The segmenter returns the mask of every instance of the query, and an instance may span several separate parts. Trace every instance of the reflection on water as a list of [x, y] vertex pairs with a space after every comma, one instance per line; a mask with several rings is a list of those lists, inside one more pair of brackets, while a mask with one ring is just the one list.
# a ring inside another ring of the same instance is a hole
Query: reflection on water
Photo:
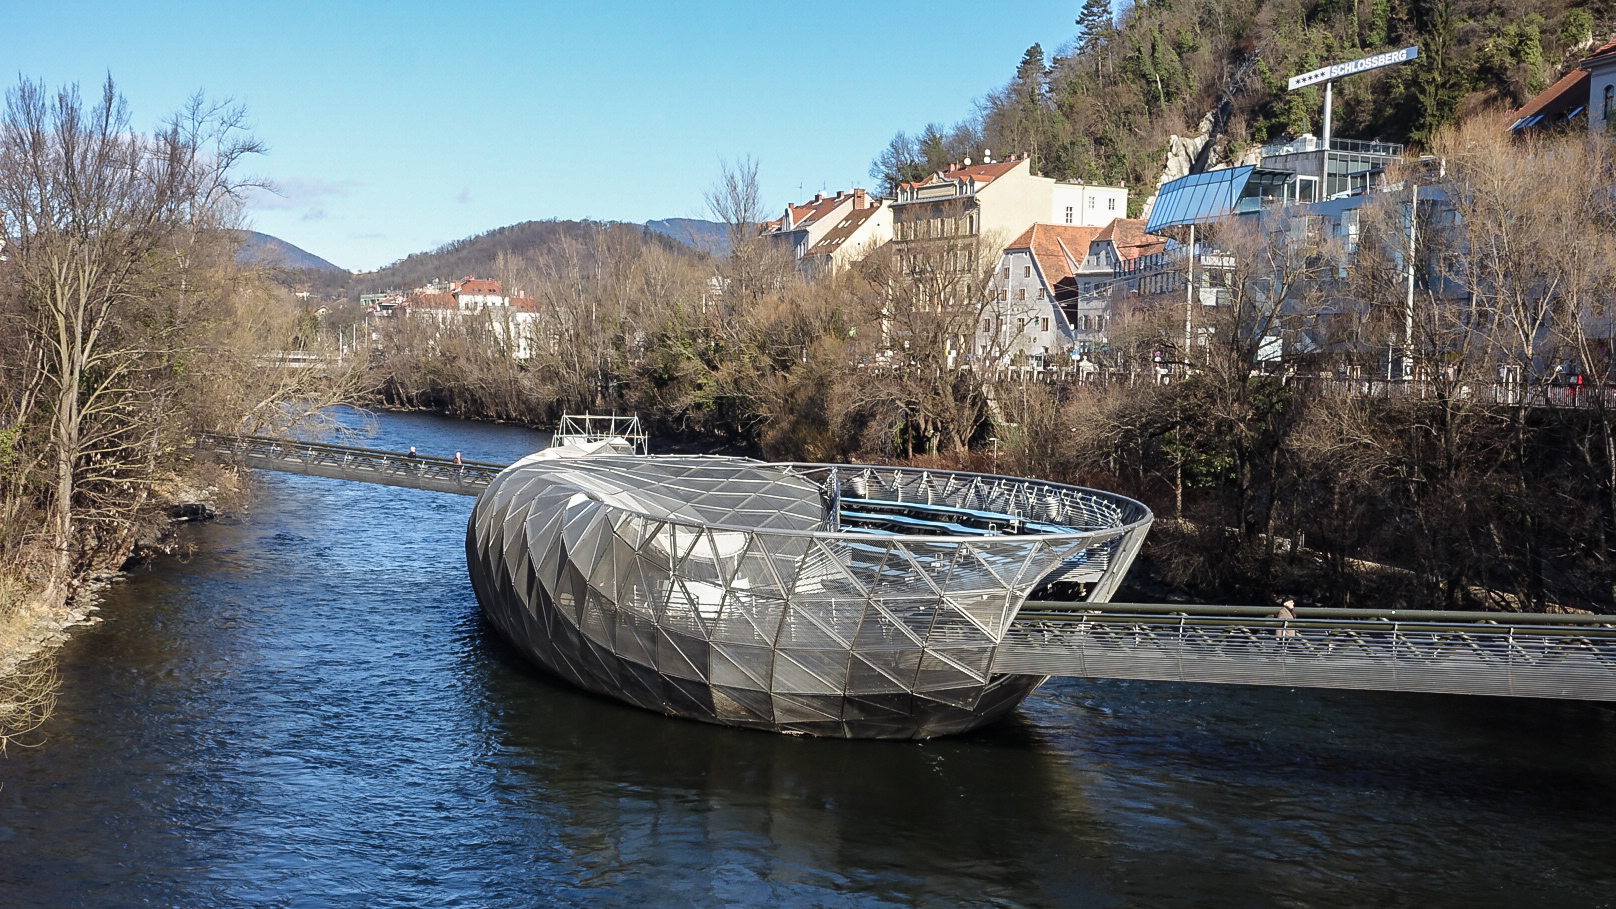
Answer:
[[[0, 906], [720, 906], [1602, 906], [1616, 887], [1616, 714], [1603, 706], [1447, 697], [1064, 680], [1045, 686], [1007, 724], [967, 738], [919, 744], [814, 740], [736, 731], [655, 716], [553, 684], [519, 661], [480, 622], [465, 574], [462, 535], [471, 499], [268, 473], [252, 515], [188, 531], [196, 552], [137, 575], [108, 596], [102, 625], [82, 632], [63, 652], [61, 701], [41, 749], [14, 749], [0, 763]], [[385, 415], [377, 445], [509, 462], [543, 441], [523, 430]]]

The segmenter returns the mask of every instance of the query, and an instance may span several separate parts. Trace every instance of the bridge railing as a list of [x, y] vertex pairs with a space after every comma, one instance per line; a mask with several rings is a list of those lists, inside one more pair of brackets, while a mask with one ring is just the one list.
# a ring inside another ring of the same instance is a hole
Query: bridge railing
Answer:
[[198, 437], [198, 447], [234, 455], [253, 466], [286, 471], [475, 495], [508, 465], [487, 462], [420, 455], [261, 436], [234, 436], [206, 433]]
[[1294, 619], [1278, 619], [1271, 608], [1136, 604], [1027, 603], [1007, 633], [992, 669], [998, 672], [1160, 680], [1616, 700], [1616, 616], [1523, 615], [1519, 614], [1306, 609]]

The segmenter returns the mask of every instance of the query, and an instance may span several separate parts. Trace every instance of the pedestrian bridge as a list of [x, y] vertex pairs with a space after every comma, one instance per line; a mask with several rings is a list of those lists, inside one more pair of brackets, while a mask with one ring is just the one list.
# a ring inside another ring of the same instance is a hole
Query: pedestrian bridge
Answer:
[[250, 467], [339, 479], [473, 496], [479, 495], [492, 479], [508, 465], [371, 449], [296, 441], [272, 437], [205, 434], [198, 439], [198, 447], [234, 456]]
[[[1028, 600], [1003, 635], [989, 664], [991, 674], [1062, 676], [1616, 701], [1616, 616], [1372, 610], [1298, 609], [1296, 619], [1277, 619], [1274, 609], [1220, 605], [1062, 602]], [[198, 446], [239, 458], [247, 466], [309, 475], [475, 496], [507, 465], [263, 437], [207, 435]]]

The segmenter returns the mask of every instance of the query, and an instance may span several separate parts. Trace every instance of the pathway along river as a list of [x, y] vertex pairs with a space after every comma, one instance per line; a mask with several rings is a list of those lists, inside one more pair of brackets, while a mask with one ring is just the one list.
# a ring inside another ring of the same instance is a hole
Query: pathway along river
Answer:
[[[463, 530], [471, 498], [267, 473], [251, 515], [185, 531], [194, 553], [138, 573], [106, 596], [102, 624], [81, 631], [63, 650], [61, 703], [38, 748], [12, 748], [0, 761], [0, 902], [7, 907], [247, 906], [916, 906], [1163, 907], [1184, 906], [1608, 906], [1616, 904], [1616, 710], [1595, 704], [1059, 679], [1035, 694], [1007, 723], [979, 735], [920, 744], [815, 740], [724, 729], [647, 714], [551, 683], [521, 662], [481, 621], [464, 568]], [[503, 462], [540, 446], [540, 434], [417, 415], [384, 415], [374, 445]]]

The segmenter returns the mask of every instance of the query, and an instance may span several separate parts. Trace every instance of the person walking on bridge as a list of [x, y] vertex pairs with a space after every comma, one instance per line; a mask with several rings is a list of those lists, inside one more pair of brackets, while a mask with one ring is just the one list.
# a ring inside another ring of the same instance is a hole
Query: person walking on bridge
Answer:
[[1290, 626], [1289, 622], [1297, 618], [1295, 599], [1287, 598], [1280, 607], [1277, 617], [1286, 623], [1276, 630], [1277, 638], [1284, 639], [1296, 637], [1298, 633], [1296, 629]]

